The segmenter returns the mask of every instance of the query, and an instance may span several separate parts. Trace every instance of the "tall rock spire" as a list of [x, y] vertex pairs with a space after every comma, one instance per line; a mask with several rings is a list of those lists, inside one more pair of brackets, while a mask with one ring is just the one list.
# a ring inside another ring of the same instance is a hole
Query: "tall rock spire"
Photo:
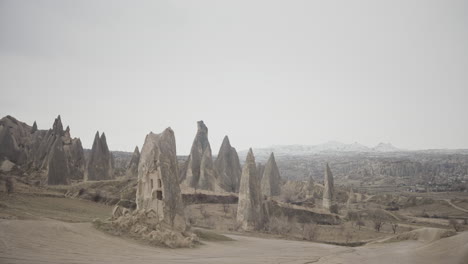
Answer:
[[31, 129], [31, 134], [35, 133], [38, 129], [36, 121], [35, 120]]
[[61, 120], [61, 116], [59, 114], [58, 117], [55, 119], [52, 130], [53, 130], [54, 134], [57, 135], [62, 136], [64, 134], [63, 127]]
[[136, 178], [138, 175], [138, 165], [140, 158], [140, 154], [138, 146], [136, 146], [133, 153], [130, 161], [127, 167], [127, 171], [126, 173], [127, 177], [132, 178]]
[[112, 154], [109, 150], [106, 140], [106, 136], [103, 132], [100, 138], [99, 136], [99, 132], [96, 132], [90, 156], [87, 166], [86, 175], [86, 180], [108, 180], [113, 178], [113, 159]]
[[215, 168], [217, 176], [217, 180], [220, 187], [226, 191], [231, 192], [238, 192], [239, 188], [240, 177], [242, 172], [238, 155], [236, 149], [231, 146], [228, 136], [225, 136], [216, 159], [215, 164]]
[[137, 208], [146, 210], [151, 209], [155, 211], [158, 216], [160, 223], [177, 230], [184, 231], [186, 227], [184, 212], [184, 207], [179, 184], [178, 173], [178, 166], [176, 152], [175, 136], [172, 128], [168, 128], [160, 134], [151, 133], [147, 135], [141, 152], [138, 168], [138, 181], [136, 197]]
[[249, 149], [242, 173], [240, 183], [237, 216], [237, 220], [241, 225], [244, 230], [258, 230], [262, 228], [265, 223], [266, 217], [264, 213], [259, 178], [257, 174], [257, 170], [255, 160], [252, 149]]
[[280, 195], [280, 189], [281, 179], [278, 167], [277, 166], [274, 155], [272, 152], [269, 158], [265, 167], [263, 176], [261, 180], [261, 187], [263, 195], [270, 196], [276, 196]]
[[[184, 184], [190, 187], [195, 188], [199, 188], [209, 190], [215, 190], [215, 180], [216, 178], [212, 163], [212, 157], [210, 145], [208, 139], [208, 129], [203, 121], [197, 121], [197, 133], [193, 142], [190, 154], [186, 163], [185, 170], [181, 176]], [[200, 176], [203, 176], [203, 184], [200, 185]]]
[[323, 203], [323, 207], [329, 210], [332, 204], [333, 204], [334, 196], [334, 183], [333, 176], [328, 163], [326, 165], [324, 179]]
[[63, 142], [60, 140], [56, 140], [53, 145], [51, 151], [48, 162], [48, 185], [54, 185], [67, 184], [70, 176], [69, 173], [68, 163], [63, 147]]

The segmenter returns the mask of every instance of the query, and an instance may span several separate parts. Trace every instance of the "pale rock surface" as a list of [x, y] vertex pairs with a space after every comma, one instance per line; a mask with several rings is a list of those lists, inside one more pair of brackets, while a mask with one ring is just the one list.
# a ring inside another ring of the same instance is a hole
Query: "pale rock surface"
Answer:
[[269, 197], [272, 196], [276, 196], [280, 195], [281, 191], [281, 179], [278, 167], [277, 166], [274, 155], [272, 152], [265, 166], [264, 172], [261, 181], [261, 186], [262, 194]]
[[[186, 162], [185, 171], [181, 174], [183, 184], [189, 187], [197, 189], [216, 190], [216, 178], [215, 171], [213, 168], [212, 156], [210, 144], [208, 140], [208, 129], [203, 121], [198, 121], [197, 124], [198, 128], [197, 133], [193, 142], [190, 154]], [[200, 182], [202, 175], [203, 177], [203, 183]]]
[[140, 158], [140, 152], [138, 146], [136, 146], [133, 153], [130, 161], [127, 167], [126, 176], [130, 178], [134, 178], [138, 177], [138, 166]]
[[240, 178], [242, 170], [237, 152], [235, 148], [231, 146], [228, 136], [225, 136], [214, 164], [217, 176], [217, 180], [220, 187], [224, 190], [230, 192], [238, 192], [239, 188]]
[[330, 209], [333, 203], [334, 197], [334, 183], [333, 176], [328, 163], [326, 165], [324, 179], [323, 203], [323, 205], [324, 209]]
[[257, 170], [254, 156], [252, 150], [250, 149], [247, 155], [246, 161], [244, 165], [241, 177], [240, 184], [238, 205], [237, 214], [237, 220], [240, 224], [241, 228], [245, 230], [259, 230], [263, 228], [267, 219], [265, 213], [261, 191], [259, 177], [257, 174]]
[[164, 224], [176, 230], [182, 231], [186, 229], [184, 209], [178, 178], [178, 165], [176, 153], [176, 146], [174, 132], [170, 127], [160, 134], [151, 133], [147, 135], [141, 153], [138, 168], [138, 181], [136, 197], [137, 209], [147, 211], [154, 211], [159, 222]]

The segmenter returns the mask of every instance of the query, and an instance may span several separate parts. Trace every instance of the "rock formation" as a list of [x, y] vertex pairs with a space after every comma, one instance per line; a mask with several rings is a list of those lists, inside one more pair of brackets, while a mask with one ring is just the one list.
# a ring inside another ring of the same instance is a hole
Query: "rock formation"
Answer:
[[[52, 179], [44, 181], [50, 184], [62, 184], [66, 182], [70, 179], [79, 180], [83, 180], [84, 170], [84, 155], [80, 140], [75, 138], [71, 139], [69, 126], [64, 132], [60, 114], [54, 121], [53, 128], [48, 130], [38, 130], [36, 121], [31, 128], [26, 124], [21, 122], [10, 116], [6, 116], [0, 120], [0, 159], [7, 159], [26, 170], [32, 170], [42, 172], [46, 175], [50, 175]], [[58, 166], [64, 168], [63, 164], [59, 166], [63, 159], [53, 155], [63, 155], [64, 155], [69, 172], [61, 176], [67, 179], [58, 179], [54, 177]], [[54, 167], [54, 171], [49, 173], [49, 166], [52, 163]]]
[[334, 185], [333, 176], [328, 163], [326, 165], [324, 179], [323, 203], [323, 205], [324, 209], [330, 209], [333, 203], [334, 197]]
[[63, 142], [60, 140], [56, 140], [53, 145], [51, 151], [48, 162], [48, 169], [47, 180], [49, 185], [67, 184], [69, 179], [69, 171], [68, 164], [63, 147]]
[[265, 168], [265, 167], [262, 163], [258, 162], [260, 163], [257, 163], [257, 174], [259, 177], [260, 182], [264, 174]]
[[31, 129], [31, 134], [35, 133], [37, 130], [38, 130], [36, 121], [35, 120]]
[[201, 161], [200, 170], [200, 176], [198, 186], [199, 189], [208, 190], [214, 191], [216, 186], [216, 179], [215, 174], [212, 157], [212, 152], [209, 143], [204, 151]]
[[160, 222], [165, 224], [176, 230], [185, 230], [185, 224], [184, 207], [180, 190], [178, 175], [178, 166], [176, 154], [176, 146], [174, 133], [171, 128], [167, 128], [163, 133], [159, 134], [151, 133], [147, 135], [141, 152], [140, 161], [138, 167], [138, 183], [136, 197], [137, 209], [148, 210], [153, 210], [157, 215]]
[[27, 163], [30, 150], [29, 150], [31, 139], [31, 127], [24, 123], [17, 120], [13, 117], [7, 116], [0, 120], [0, 159], [6, 159], [18, 165], [22, 165]]
[[244, 230], [258, 230], [262, 229], [265, 223], [266, 219], [261, 192], [260, 183], [258, 175], [254, 156], [250, 148], [242, 172], [240, 183], [237, 216], [237, 220]]
[[[190, 154], [186, 163], [185, 170], [182, 174], [182, 180], [184, 184], [190, 187], [197, 189], [197, 188], [209, 190], [215, 190], [216, 180], [215, 172], [213, 168], [212, 155], [210, 145], [208, 139], [208, 129], [202, 121], [197, 121], [198, 128], [197, 133], [195, 138], [193, 142]], [[203, 176], [203, 183], [200, 183], [201, 176]]]
[[238, 192], [239, 188], [240, 177], [242, 172], [242, 168], [241, 168], [238, 155], [236, 149], [230, 145], [230, 142], [228, 136], [225, 136], [224, 138], [217, 157], [215, 163], [215, 169], [217, 174], [217, 178], [219, 186], [226, 191], [231, 192]]
[[272, 196], [276, 196], [280, 195], [281, 189], [280, 190], [281, 180], [279, 170], [276, 163], [275, 158], [273, 153], [272, 152], [265, 166], [264, 172], [261, 181], [261, 186], [262, 194], [268, 196], [268, 197]]
[[127, 167], [126, 176], [130, 178], [136, 178], [138, 175], [138, 166], [140, 158], [140, 153], [138, 147], [139, 146], [136, 146], [133, 153], [130, 161]]
[[87, 167], [86, 174], [86, 180], [108, 180], [113, 178], [113, 158], [111, 153], [108, 148], [105, 135], [103, 132], [99, 138], [99, 132], [96, 133]]

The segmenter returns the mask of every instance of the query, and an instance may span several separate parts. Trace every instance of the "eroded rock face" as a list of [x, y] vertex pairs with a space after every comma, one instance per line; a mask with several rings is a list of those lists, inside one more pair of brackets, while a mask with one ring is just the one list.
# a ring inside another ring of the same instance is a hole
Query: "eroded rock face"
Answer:
[[[52, 179], [45, 181], [51, 184], [63, 184], [70, 179], [78, 180], [82, 180], [84, 175], [84, 155], [80, 140], [71, 138], [69, 126], [64, 132], [60, 115], [55, 119], [52, 129], [46, 130], [39, 130], [35, 121], [32, 127], [26, 124], [21, 122], [10, 116], [6, 116], [0, 120], [0, 159], [7, 159], [26, 170], [31, 170], [44, 172], [44, 175], [50, 175]], [[64, 177], [67, 179], [58, 179], [54, 176], [59, 166], [63, 170], [62, 158], [52, 155], [62, 155], [59, 153], [63, 153], [69, 170], [69, 174], [64, 174], [60, 177]], [[55, 170], [49, 173], [49, 166], [52, 163]]]
[[68, 161], [63, 148], [63, 142], [60, 140], [56, 140], [53, 145], [51, 151], [48, 162], [48, 172], [47, 177], [49, 185], [55, 185], [68, 184], [69, 178], [70, 178], [68, 165]]
[[259, 177], [261, 182], [261, 180], [264, 174], [265, 168], [265, 167], [262, 163], [258, 162], [260, 163], [257, 163], [257, 174]]
[[17, 120], [13, 117], [7, 116], [0, 120], [0, 159], [6, 159], [18, 165], [22, 165], [27, 163], [30, 152], [29, 147], [31, 144], [31, 137], [30, 135], [31, 127], [24, 123]]
[[244, 230], [259, 230], [263, 228], [266, 221], [266, 216], [264, 210], [263, 202], [260, 185], [259, 177], [257, 174], [257, 170], [254, 156], [252, 150], [250, 149], [247, 155], [246, 161], [243, 169], [240, 182], [239, 195], [237, 214], [237, 220], [241, 225]]
[[328, 163], [326, 165], [324, 179], [323, 203], [323, 205], [324, 209], [330, 209], [331, 205], [333, 204], [334, 196], [334, 183], [333, 176]]
[[150, 133], [146, 137], [141, 153], [138, 168], [138, 183], [136, 197], [137, 209], [146, 210], [153, 210], [160, 222], [177, 230], [185, 230], [185, 224], [184, 207], [180, 190], [178, 175], [178, 166], [176, 154], [176, 148], [174, 132], [171, 128], [167, 128], [163, 133], [159, 134]]
[[86, 178], [88, 180], [108, 180], [113, 178], [113, 158], [111, 153], [108, 148], [106, 138], [104, 133], [101, 134], [101, 137], [99, 137], [99, 132], [97, 132], [94, 140], [89, 160], [87, 165]]
[[215, 169], [217, 173], [217, 178], [219, 186], [226, 191], [231, 192], [238, 192], [239, 188], [240, 178], [242, 171], [238, 155], [236, 149], [231, 146], [228, 136], [225, 136], [224, 138], [217, 157], [215, 163]]
[[[182, 180], [184, 184], [190, 187], [208, 190], [215, 190], [216, 180], [215, 172], [213, 168], [212, 156], [211, 149], [208, 139], [208, 129], [202, 121], [197, 121], [198, 128], [197, 133], [193, 143], [189, 157], [186, 163], [185, 170], [182, 174]], [[203, 177], [203, 182], [200, 184], [201, 176]]]
[[138, 166], [140, 158], [140, 153], [138, 147], [139, 146], [136, 146], [132, 155], [131, 159], [127, 168], [126, 176], [130, 178], [134, 178], [138, 177]]
[[208, 190], [214, 191], [216, 188], [216, 181], [214, 168], [213, 164], [211, 148], [209, 143], [204, 152], [201, 160], [200, 171], [200, 177], [199, 181], [198, 186], [199, 189]]
[[266, 164], [261, 182], [261, 188], [263, 195], [265, 195], [269, 197], [272, 196], [276, 196], [280, 195], [281, 191], [280, 184], [281, 186], [281, 179], [278, 167], [277, 166], [274, 155], [272, 152]]

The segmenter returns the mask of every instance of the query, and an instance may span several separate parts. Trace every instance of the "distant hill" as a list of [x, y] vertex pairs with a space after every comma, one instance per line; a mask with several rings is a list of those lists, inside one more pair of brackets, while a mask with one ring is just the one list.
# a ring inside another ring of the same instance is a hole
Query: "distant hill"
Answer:
[[[343, 153], [341, 152], [350, 153], [369, 153], [392, 152], [404, 152], [405, 150], [397, 148], [390, 143], [380, 143], [374, 147], [369, 147], [364, 145], [357, 142], [347, 144], [335, 141], [330, 141], [325, 143], [317, 145], [274, 145], [270, 147], [262, 148], [255, 148], [253, 149], [255, 156], [261, 157], [270, 155], [271, 152], [273, 152], [278, 156], [301, 156], [315, 154], [324, 154]], [[248, 150], [243, 150], [238, 154], [241, 156], [245, 156]]]

